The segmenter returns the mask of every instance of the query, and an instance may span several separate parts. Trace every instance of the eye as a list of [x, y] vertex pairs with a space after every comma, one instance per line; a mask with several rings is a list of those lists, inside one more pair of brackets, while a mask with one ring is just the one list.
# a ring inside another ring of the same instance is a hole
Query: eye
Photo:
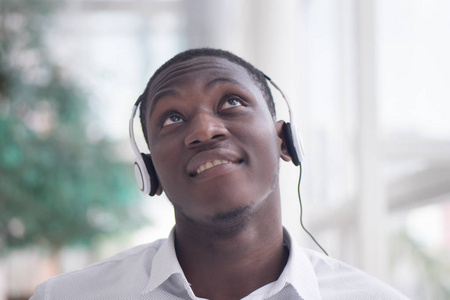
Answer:
[[226, 100], [221, 106], [219, 110], [220, 111], [228, 109], [235, 107], [242, 106], [242, 103], [240, 99], [236, 97], [234, 97]]
[[164, 127], [178, 123], [184, 122], [184, 121], [180, 116], [176, 115], [169, 115], [164, 121], [162, 125], [162, 127]]

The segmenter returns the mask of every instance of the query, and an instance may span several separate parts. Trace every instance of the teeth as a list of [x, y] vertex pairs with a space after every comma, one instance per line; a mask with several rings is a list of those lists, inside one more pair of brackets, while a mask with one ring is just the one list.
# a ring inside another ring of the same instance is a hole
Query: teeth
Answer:
[[199, 174], [204, 171], [218, 165], [229, 163], [231, 163], [230, 161], [224, 160], [213, 160], [215, 161], [211, 161], [207, 162], [199, 167], [196, 172]]

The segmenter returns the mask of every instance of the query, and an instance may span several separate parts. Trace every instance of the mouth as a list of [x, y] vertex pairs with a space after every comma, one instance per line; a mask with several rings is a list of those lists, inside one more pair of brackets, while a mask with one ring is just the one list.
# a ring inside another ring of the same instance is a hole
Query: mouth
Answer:
[[243, 162], [243, 157], [236, 152], [221, 148], [211, 149], [213, 150], [202, 151], [193, 156], [190, 160], [187, 166], [187, 172], [190, 177], [195, 177], [199, 175], [204, 178], [203, 172], [207, 173], [210, 175], [217, 173], [220, 174], [225, 171], [226, 172], [234, 168], [231, 168]]
[[193, 175], [197, 175], [201, 173], [206, 170], [210, 169], [219, 165], [226, 164], [230, 164], [237, 163], [239, 162], [235, 162], [226, 160], [221, 160], [217, 159], [215, 160], [209, 161], [200, 165], [198, 169], [196, 170], [196, 174]]

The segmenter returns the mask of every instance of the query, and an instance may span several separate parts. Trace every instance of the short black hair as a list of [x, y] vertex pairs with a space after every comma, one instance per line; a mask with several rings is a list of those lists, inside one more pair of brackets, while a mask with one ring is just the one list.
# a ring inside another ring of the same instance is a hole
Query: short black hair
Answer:
[[142, 129], [147, 143], [148, 145], [148, 136], [146, 126], [146, 113], [148, 101], [148, 94], [151, 85], [160, 73], [172, 65], [199, 57], [210, 56], [225, 59], [244, 68], [260, 90], [268, 106], [270, 112], [274, 120], [276, 114], [275, 107], [271, 91], [267, 83], [266, 76], [251, 64], [231, 52], [219, 49], [209, 48], [198, 48], [187, 50], [176, 55], [161, 66], [151, 77], [141, 97], [140, 110], [140, 118]]

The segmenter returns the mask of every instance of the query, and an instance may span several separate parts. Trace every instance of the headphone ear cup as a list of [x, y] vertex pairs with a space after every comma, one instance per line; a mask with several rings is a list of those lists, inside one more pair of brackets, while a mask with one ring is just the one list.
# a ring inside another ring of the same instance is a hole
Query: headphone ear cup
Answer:
[[292, 130], [291, 125], [290, 123], [285, 123], [283, 126], [283, 133], [285, 138], [285, 142], [288, 152], [291, 157], [293, 163], [297, 166], [300, 164], [299, 156], [293, 142], [293, 134]]
[[150, 155], [142, 153], [141, 154], [144, 162], [149, 176], [150, 191], [149, 194], [150, 196], [154, 196], [159, 186], [159, 181]]

